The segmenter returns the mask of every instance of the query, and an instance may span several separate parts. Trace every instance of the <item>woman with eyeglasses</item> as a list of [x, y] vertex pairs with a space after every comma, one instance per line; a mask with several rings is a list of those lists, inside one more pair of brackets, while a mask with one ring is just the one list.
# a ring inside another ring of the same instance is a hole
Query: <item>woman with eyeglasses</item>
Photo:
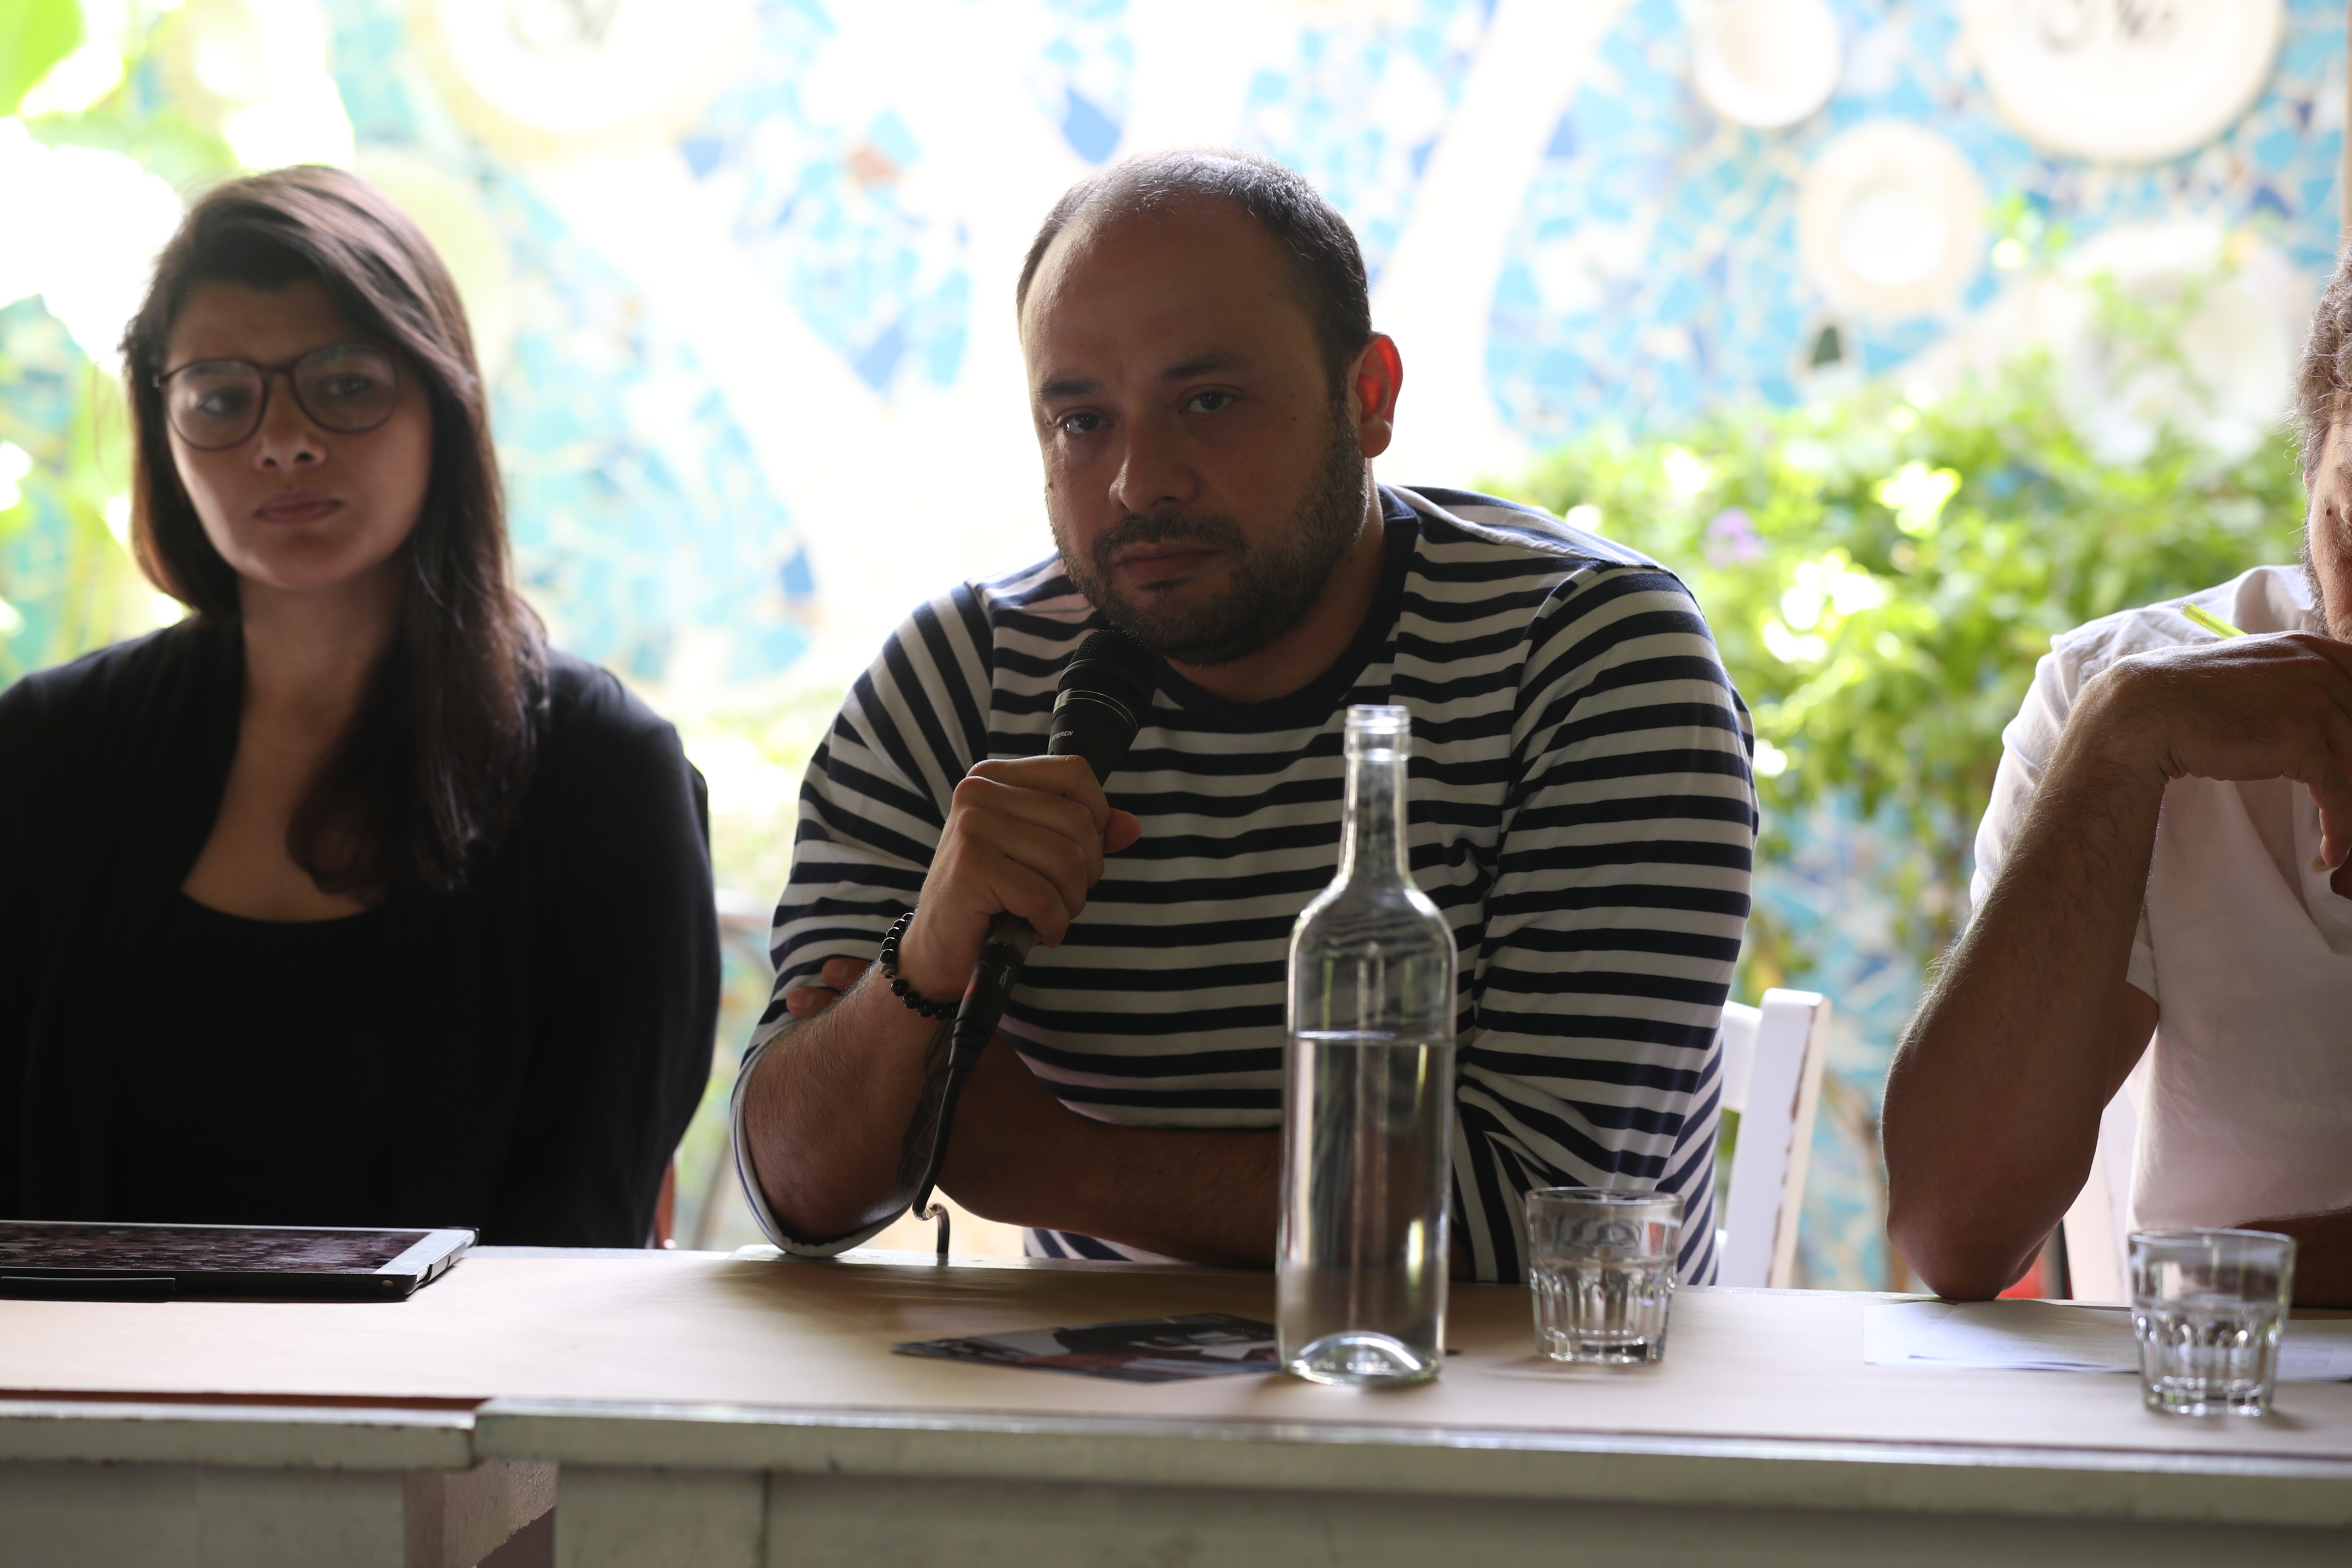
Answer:
[[166, 249], [123, 345], [134, 447], [132, 542], [142, 570], [193, 613], [169, 628], [25, 679], [0, 694], [0, 1215], [31, 1218], [478, 1228], [488, 1243], [646, 1246], [666, 1170], [709, 1076], [719, 967], [702, 787], [671, 729], [603, 671], [549, 647], [513, 584], [484, 394], [459, 297], [430, 244], [394, 205], [352, 174], [306, 166], [228, 183], [198, 201]]

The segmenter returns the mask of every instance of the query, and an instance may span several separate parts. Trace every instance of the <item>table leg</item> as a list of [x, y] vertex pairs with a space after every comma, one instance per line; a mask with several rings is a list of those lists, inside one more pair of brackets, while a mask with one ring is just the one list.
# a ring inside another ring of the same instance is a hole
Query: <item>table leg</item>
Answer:
[[410, 1471], [405, 1479], [406, 1532], [406, 1568], [474, 1568], [520, 1530], [552, 1509], [557, 1494], [557, 1466], [492, 1458], [478, 1462], [467, 1470]]

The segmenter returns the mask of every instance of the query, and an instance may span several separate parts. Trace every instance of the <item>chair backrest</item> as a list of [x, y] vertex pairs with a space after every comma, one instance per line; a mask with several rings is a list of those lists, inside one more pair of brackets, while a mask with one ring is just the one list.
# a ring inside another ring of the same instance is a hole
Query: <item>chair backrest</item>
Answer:
[[2093, 1163], [2084, 1187], [2063, 1218], [2069, 1294], [2074, 1300], [2126, 1301], [2128, 1235], [2139, 1121], [2150, 1061], [2146, 1053], [2103, 1110]]
[[1782, 1288], [1792, 1284], [1796, 1237], [1820, 1093], [1831, 1005], [1819, 994], [1775, 988], [1765, 993], [1760, 1008], [1727, 1004], [1721, 1026], [1723, 1108], [1740, 1113], [1719, 1247], [1718, 1284]]

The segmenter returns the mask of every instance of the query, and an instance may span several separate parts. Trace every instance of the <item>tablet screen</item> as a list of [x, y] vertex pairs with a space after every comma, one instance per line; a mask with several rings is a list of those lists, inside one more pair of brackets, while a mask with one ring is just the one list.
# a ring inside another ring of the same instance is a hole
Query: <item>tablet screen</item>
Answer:
[[0, 1221], [0, 1297], [164, 1300], [190, 1294], [351, 1300], [404, 1298], [454, 1266], [477, 1238], [472, 1230], [219, 1226], [87, 1222]]
[[425, 1238], [426, 1231], [37, 1222], [0, 1222], [0, 1269], [26, 1267], [93, 1271], [242, 1273], [374, 1273]]

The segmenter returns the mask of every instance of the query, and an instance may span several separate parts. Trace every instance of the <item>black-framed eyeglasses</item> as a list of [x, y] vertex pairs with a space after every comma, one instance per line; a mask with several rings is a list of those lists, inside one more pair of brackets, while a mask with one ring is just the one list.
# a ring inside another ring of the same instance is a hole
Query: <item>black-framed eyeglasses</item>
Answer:
[[328, 345], [284, 364], [264, 365], [240, 359], [211, 359], [189, 363], [155, 377], [171, 426], [192, 448], [218, 451], [240, 445], [259, 428], [276, 375], [288, 374], [299, 406], [321, 428], [341, 434], [361, 434], [383, 425], [393, 414], [398, 394], [395, 363], [388, 351], [356, 342]]

